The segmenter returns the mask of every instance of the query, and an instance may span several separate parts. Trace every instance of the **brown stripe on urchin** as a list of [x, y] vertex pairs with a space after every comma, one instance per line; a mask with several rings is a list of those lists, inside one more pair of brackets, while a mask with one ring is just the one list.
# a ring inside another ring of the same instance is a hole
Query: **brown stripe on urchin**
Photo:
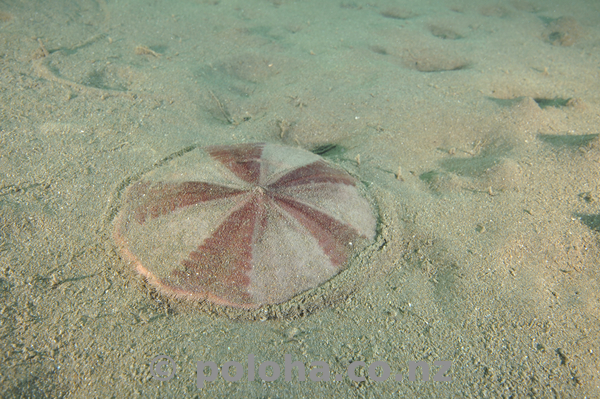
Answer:
[[232, 303], [251, 304], [252, 300], [248, 292], [250, 281], [248, 273], [252, 268], [252, 248], [254, 233], [258, 219], [262, 218], [258, 202], [249, 200], [244, 206], [230, 214], [211, 236], [189, 254], [188, 258], [182, 261], [183, 270], [176, 270], [172, 273], [174, 278], [170, 283], [178, 285], [191, 292], [199, 295], [211, 293]]
[[270, 183], [269, 186], [272, 189], [278, 189], [309, 184], [326, 183], [337, 183], [355, 186], [355, 179], [350, 176], [347, 172], [333, 168], [325, 163], [324, 161], [317, 161], [295, 169], [279, 178], [274, 182]]
[[[244, 193], [245, 192], [237, 189], [215, 185], [210, 183], [196, 182], [170, 183], [159, 182], [155, 183], [142, 181], [135, 184], [128, 193], [128, 197], [133, 198], [134, 203], [138, 202], [133, 211], [133, 215], [136, 221], [142, 224], [151, 219], [165, 215], [181, 208], [208, 201], [226, 198]], [[135, 198], [141, 198], [136, 202]]]
[[264, 145], [239, 145], [237, 146], [217, 146], [209, 147], [205, 150], [212, 158], [221, 163], [235, 174], [239, 178], [247, 183], [259, 184], [261, 175], [261, 165], [259, 161], [262, 155]]
[[[350, 227], [318, 210], [305, 205], [290, 198], [277, 195], [275, 198], [276, 203], [280, 206], [292, 217], [298, 220], [311, 234], [318, 242], [320, 247], [329, 258], [333, 266], [339, 269], [346, 261], [361, 237], [357, 230]], [[362, 237], [363, 241], [367, 237]]]

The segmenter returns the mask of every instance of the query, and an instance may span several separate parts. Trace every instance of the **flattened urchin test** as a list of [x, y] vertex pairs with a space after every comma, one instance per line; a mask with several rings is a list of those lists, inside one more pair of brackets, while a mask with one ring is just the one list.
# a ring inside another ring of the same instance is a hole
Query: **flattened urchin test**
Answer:
[[114, 235], [122, 255], [161, 293], [178, 298], [207, 301], [224, 306], [250, 309], [283, 302], [330, 279], [344, 269], [350, 257], [374, 240], [376, 229], [376, 218], [371, 205], [359, 188], [360, 182], [345, 171], [331, 165], [319, 156], [301, 149], [271, 144], [242, 144], [238, 145], [197, 148], [171, 160], [143, 176], [126, 189], [123, 208], [116, 219]]

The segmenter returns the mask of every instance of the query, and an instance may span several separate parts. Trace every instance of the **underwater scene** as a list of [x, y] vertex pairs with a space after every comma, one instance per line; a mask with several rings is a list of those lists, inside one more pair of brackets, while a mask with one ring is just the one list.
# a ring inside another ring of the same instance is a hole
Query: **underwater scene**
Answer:
[[593, 0], [180, 0], [8, 0], [0, 1], [0, 398], [174, 397], [289, 398], [521, 398], [600, 398], [600, 2]]

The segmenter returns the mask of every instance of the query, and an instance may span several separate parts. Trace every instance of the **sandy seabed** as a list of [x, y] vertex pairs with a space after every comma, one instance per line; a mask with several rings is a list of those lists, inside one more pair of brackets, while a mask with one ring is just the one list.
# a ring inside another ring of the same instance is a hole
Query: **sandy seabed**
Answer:
[[[600, 397], [600, 2], [593, 0], [557, 1], [344, 1], [241, 0], [151, 1], [73, 0], [46, 2], [25, 0], [0, 2], [0, 397], [13, 397], [445, 397]], [[120, 207], [122, 190], [133, 180], [185, 147], [261, 141], [279, 143], [316, 151], [363, 180], [379, 210], [378, 241], [340, 277], [312, 295], [310, 301], [290, 301], [281, 317], [249, 317], [208, 306], [185, 306], [165, 299], [146, 286], [120, 257], [113, 239], [113, 220]], [[196, 382], [197, 361], [246, 363], [252, 353], [258, 374], [250, 382], [247, 368], [236, 382], [218, 378], [199, 389]], [[285, 354], [309, 367], [313, 362], [326, 361], [332, 374], [326, 381], [284, 381]], [[409, 362], [423, 361], [435, 373], [437, 361], [450, 361], [449, 382], [394, 380], [393, 374], [408, 375]], [[151, 359], [164, 354], [175, 360], [176, 376], [162, 383], [152, 375]], [[282, 365], [281, 378], [261, 382], [258, 366], [268, 360]], [[393, 375], [383, 382], [367, 369], [374, 362], [386, 362]], [[366, 362], [355, 371], [364, 381], [352, 381], [345, 373], [351, 362]]]

